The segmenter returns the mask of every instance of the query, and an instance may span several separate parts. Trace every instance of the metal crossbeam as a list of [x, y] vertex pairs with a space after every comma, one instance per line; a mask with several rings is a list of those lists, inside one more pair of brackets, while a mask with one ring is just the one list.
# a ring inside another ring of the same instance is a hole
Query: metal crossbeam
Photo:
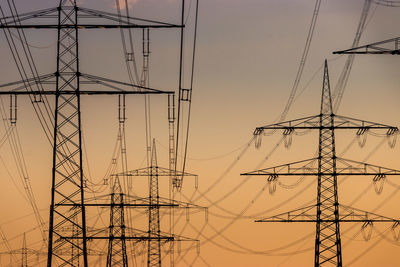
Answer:
[[[374, 213], [339, 204], [339, 222], [389, 222], [393, 223], [397, 227], [400, 222], [400, 220], [384, 216]], [[269, 217], [261, 219], [256, 220], [256, 222], [317, 222], [317, 206], [315, 205], [300, 208], [292, 211], [279, 214]], [[334, 222], [334, 220], [329, 220], [324, 219], [324, 221], [330, 222]]]
[[[317, 164], [318, 158], [313, 158], [311, 159], [305, 160], [281, 165], [277, 166], [249, 172], [240, 175], [254, 175], [271, 176], [278, 179], [278, 176], [315, 176], [323, 174], [320, 173]], [[385, 176], [400, 175], [400, 170], [397, 170], [380, 166], [370, 164], [337, 157], [336, 160], [336, 173], [331, 173], [324, 171], [325, 174], [340, 176], [353, 176], [362, 175]]]
[[394, 38], [365, 45], [340, 51], [336, 51], [332, 53], [334, 54], [381, 54], [400, 55], [400, 37], [396, 37], [398, 38]]

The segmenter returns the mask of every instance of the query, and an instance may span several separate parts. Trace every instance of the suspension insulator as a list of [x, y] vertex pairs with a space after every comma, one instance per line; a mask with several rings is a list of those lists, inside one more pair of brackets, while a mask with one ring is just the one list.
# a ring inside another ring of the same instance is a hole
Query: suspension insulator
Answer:
[[400, 232], [399, 221], [397, 221], [392, 225], [391, 230], [392, 234], [395, 241], [399, 241], [400, 239]]
[[374, 188], [376, 193], [377, 194], [381, 194], [383, 190], [384, 183], [386, 176], [385, 174], [377, 174], [373, 179]]
[[396, 144], [397, 138], [398, 129], [396, 128], [392, 128], [388, 130], [387, 134], [388, 144], [390, 148], [394, 148]]
[[292, 142], [292, 138], [294, 130], [295, 129], [291, 127], [289, 128], [285, 128], [283, 133], [284, 139], [284, 143], [286, 149], [287, 147], [287, 149], [291, 147]]
[[358, 130], [356, 134], [358, 143], [361, 148], [363, 148], [365, 146], [367, 138], [367, 134], [366, 134], [368, 130], [367, 128], [362, 128], [358, 129]]
[[365, 222], [364, 222], [361, 228], [361, 232], [363, 237], [365, 241], [369, 241], [371, 239], [373, 227], [373, 222], [371, 221], [367, 221]]
[[188, 215], [190, 215], [189, 211], [189, 207], [186, 207], [186, 221], [189, 222], [190, 220], [190, 216]]
[[196, 248], [197, 255], [200, 255], [200, 241], [197, 241]]
[[276, 187], [278, 175], [276, 174], [271, 174], [267, 179], [269, 191], [269, 194], [272, 195], [276, 192]]
[[256, 129], [254, 133], [255, 143], [255, 148], [258, 149], [261, 147], [262, 135], [261, 136], [262, 131], [258, 131], [258, 129]]
[[9, 119], [11, 124], [15, 124], [17, 121], [17, 95], [15, 94], [10, 94], [10, 117]]

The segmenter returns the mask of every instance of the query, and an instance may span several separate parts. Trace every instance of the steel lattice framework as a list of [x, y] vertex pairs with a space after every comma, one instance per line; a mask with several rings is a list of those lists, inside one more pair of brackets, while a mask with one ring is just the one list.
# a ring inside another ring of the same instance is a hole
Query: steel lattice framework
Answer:
[[120, 182], [119, 177], [116, 177], [112, 188], [111, 199], [110, 217], [109, 234], [108, 248], [107, 259], [107, 267], [112, 267], [117, 266], [128, 267], [128, 260], [126, 250], [125, 227], [126, 229], [124, 218], [124, 196]]
[[319, 129], [319, 141], [318, 158], [291, 163], [246, 173], [241, 175], [255, 175], [268, 176], [268, 182], [275, 181], [281, 175], [294, 175], [305, 176], [312, 175], [318, 177], [317, 204], [274, 216], [259, 220], [256, 222], [316, 222], [315, 255], [314, 266], [343, 266], [342, 257], [340, 231], [339, 222], [360, 222], [364, 223], [363, 227], [374, 222], [392, 222], [394, 227], [398, 226], [399, 221], [394, 219], [382, 216], [339, 204], [337, 180], [339, 175], [375, 175], [375, 179], [382, 179], [388, 175], [400, 175], [400, 171], [364, 163], [344, 159], [336, 157], [335, 134], [335, 129], [358, 129], [357, 134], [363, 134], [370, 129], [382, 129], [387, 130], [387, 135], [394, 135], [399, 129], [395, 127], [341, 116], [333, 114], [331, 93], [327, 62], [325, 62], [320, 115], [270, 125], [257, 128], [254, 134], [260, 136], [266, 130], [275, 130], [280, 129], [284, 130], [284, 135], [288, 135], [297, 129]]
[[344, 50], [340, 51], [336, 51], [332, 53], [334, 54], [383, 54], [396, 55], [400, 55], [400, 37], [396, 37], [398, 38], [394, 38], [369, 44]]
[[[52, 182], [49, 228], [48, 257], [48, 266], [55, 264], [59, 266], [88, 266], [87, 232], [85, 213], [84, 190], [85, 184], [82, 166], [82, 151], [80, 95], [100, 95], [153, 94], [173, 94], [173, 92], [162, 91], [82, 73], [79, 69], [79, 49], [78, 32], [82, 29], [153, 28], [183, 28], [183, 25], [179, 25], [118, 15], [101, 11], [78, 7], [75, 0], [61, 0], [58, 7], [20, 14], [17, 18], [13, 16], [1, 18], [0, 28], [17, 29], [56, 29], [58, 34], [57, 51], [57, 69], [55, 73], [40, 76], [16, 82], [0, 85], [0, 88], [13, 88], [0, 94], [11, 94], [16, 101], [16, 95], [55, 95], [55, 101]], [[55, 86], [55, 90], [26, 91], [29, 85], [42, 84]], [[47, 19], [57, 19], [57, 24], [40, 23], [24, 24], [28, 20]], [[100, 85], [112, 90], [81, 90], [81, 85]], [[96, 23], [85, 22], [81, 23], [81, 19], [87, 20], [95, 19]], [[64, 252], [72, 247], [72, 255]], [[98, 23], [98, 19], [107, 20], [107, 23]], [[66, 233], [65, 229], [71, 229]]]
[[148, 267], [157, 266], [161, 266], [161, 255], [160, 232], [159, 195], [157, 161], [155, 142], [154, 140], [153, 143], [151, 157], [149, 181], [149, 199], [150, 203], [148, 213], [149, 218], [148, 233], [148, 248], [147, 265]]
[[[161, 232], [160, 215], [160, 208], [170, 208], [172, 214], [174, 208], [197, 209], [202, 208], [192, 204], [177, 201], [173, 199], [165, 199], [160, 197], [159, 192], [159, 177], [161, 176], [165, 177], [180, 176], [182, 177], [189, 176], [195, 177], [197, 182], [197, 175], [176, 171], [172, 169], [163, 168], [158, 166], [155, 139], [153, 139], [151, 153], [150, 166], [148, 167], [129, 171], [125, 173], [116, 174], [117, 177], [122, 176], [129, 178], [130, 177], [148, 177], [149, 194], [147, 207], [148, 211], [148, 226], [147, 237], [143, 236], [143, 240], [147, 241], [147, 266], [151, 267], [154, 266], [158, 267], [161, 266], [161, 242], [165, 240], [170, 242], [193, 241], [197, 241], [192, 239], [175, 235], [174, 233], [166, 234]], [[174, 253], [173, 248], [170, 253]]]

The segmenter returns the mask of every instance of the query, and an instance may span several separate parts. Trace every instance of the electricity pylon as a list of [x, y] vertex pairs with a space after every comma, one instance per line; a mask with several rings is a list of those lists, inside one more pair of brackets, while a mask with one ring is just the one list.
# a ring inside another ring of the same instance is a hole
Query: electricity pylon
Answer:
[[[197, 186], [197, 175], [188, 173], [184, 173], [170, 169], [163, 168], [158, 166], [155, 139], [153, 139], [151, 154], [150, 166], [148, 167], [129, 171], [125, 173], [118, 174], [117, 177], [122, 175], [128, 178], [136, 176], [140, 177], [148, 177], [149, 192], [147, 210], [148, 208], [148, 226], [147, 237], [145, 236], [142, 240], [147, 242], [147, 267], [161, 267], [161, 241], [173, 242], [190, 241], [197, 241], [186, 237], [178, 236], [173, 233], [166, 234], [161, 232], [160, 215], [160, 208], [170, 208], [172, 213], [174, 208], [197, 209], [201, 209], [201, 207], [188, 203], [177, 201], [173, 199], [167, 199], [160, 197], [159, 190], [159, 177], [161, 176], [170, 177], [175, 175], [183, 177], [188, 176], [195, 177], [196, 181], [196, 188]], [[171, 249], [171, 253], [173, 253], [174, 249]]]
[[365, 134], [368, 130], [379, 129], [387, 130], [387, 135], [394, 135], [398, 131], [397, 127], [341, 116], [333, 114], [330, 86], [327, 62], [325, 61], [321, 106], [319, 115], [279, 123], [256, 128], [254, 135], [260, 136], [266, 130], [284, 130], [284, 134], [288, 135], [297, 129], [314, 129], [319, 130], [319, 142], [318, 157], [310, 159], [246, 173], [241, 175], [254, 175], [269, 176], [268, 181], [275, 181], [280, 176], [318, 176], [317, 204], [256, 221], [257, 222], [311, 222], [316, 223], [315, 254], [314, 266], [324, 266], [329, 265], [342, 266], [342, 253], [340, 233], [340, 222], [364, 222], [364, 227], [374, 222], [394, 222], [393, 227], [397, 227], [400, 221], [339, 204], [337, 178], [338, 176], [359, 175], [374, 175], [376, 179], [382, 179], [390, 175], [400, 175], [400, 171], [336, 157], [335, 130], [342, 129], [356, 129], [358, 135]]
[[332, 53], [334, 54], [383, 54], [400, 55], [400, 37], [396, 37], [398, 38], [394, 38], [369, 44], [344, 50], [340, 51], [336, 51]]
[[122, 193], [122, 189], [119, 178], [115, 177], [112, 188], [111, 199], [110, 218], [109, 233], [108, 247], [107, 260], [107, 267], [115, 267], [119, 266], [126, 267], [128, 266], [128, 260], [126, 250], [125, 228], [124, 211], [123, 202], [124, 204], [124, 194]]
[[[47, 266], [75, 266], [73, 262], [80, 262], [83, 266], [88, 267], [87, 248], [86, 216], [84, 198], [84, 188], [85, 184], [82, 165], [81, 108], [81, 95], [98, 95], [113, 94], [117, 95], [134, 94], [172, 94], [172, 93], [126, 83], [82, 73], [79, 68], [79, 31], [86, 29], [157, 28], [181, 28], [185, 26], [174, 24], [128, 17], [81, 7], [77, 5], [76, 0], [60, 0], [58, 7], [52, 8], [1, 18], [0, 28], [7, 29], [57, 29], [57, 69], [55, 73], [45, 75], [3, 85], [1, 87], [14, 87], [11, 91], [1, 91], [0, 94], [9, 94], [16, 100], [16, 95], [32, 95], [36, 97], [43, 95], [55, 95], [55, 101], [52, 181], [51, 200], [49, 224], [48, 257]], [[38, 84], [55, 86], [55, 90], [20, 91]], [[101, 85], [112, 89], [99, 91], [93, 90], [81, 90], [81, 85], [89, 85], [91, 84]], [[26, 24], [29, 19], [47, 21], [56, 17], [58, 21], [54, 24], [44, 24], [40, 23]], [[72, 244], [77, 252], [73, 255], [67, 256], [63, 251]], [[67, 235], [60, 229], [76, 229]], [[99, 23], [99, 20], [106, 20], [106, 23]], [[87, 22], [91, 20], [96, 21], [93, 23]]]

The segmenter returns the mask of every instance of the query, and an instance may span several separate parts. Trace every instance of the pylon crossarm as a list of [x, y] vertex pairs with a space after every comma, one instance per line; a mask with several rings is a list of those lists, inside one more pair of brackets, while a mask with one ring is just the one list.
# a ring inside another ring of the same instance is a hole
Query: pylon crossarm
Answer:
[[295, 175], [318, 175], [318, 166], [316, 166], [318, 158], [312, 158], [310, 159], [304, 160], [272, 167], [267, 168], [240, 174], [246, 176], [256, 176], [254, 175], [268, 176], [268, 179], [276, 179], [280, 175], [290, 176]]
[[319, 129], [319, 120], [320, 116], [318, 115], [314, 115], [316, 116], [311, 116], [293, 120], [289, 121], [282, 122], [259, 127], [255, 128], [254, 135], [258, 135], [262, 134], [265, 130], [277, 130], [281, 129], [285, 130], [304, 129]]
[[183, 242], [200, 242], [200, 240], [199, 239], [195, 239], [179, 235], [174, 235], [174, 241]]
[[[292, 132], [297, 129], [299, 130], [304, 129], [331, 129], [331, 126], [320, 126], [320, 115], [311, 116], [302, 118], [259, 127], [255, 128], [254, 135], [260, 135], [266, 130], [278, 130], [280, 129], [285, 130], [284, 134], [288, 134]], [[397, 127], [387, 125], [379, 123], [356, 119], [339, 115], [331, 114], [334, 118], [334, 129], [353, 129], [362, 130], [366, 131], [372, 129], [384, 129], [388, 130], [388, 134], [392, 134], [398, 131]]]
[[373, 175], [377, 177], [383, 178], [388, 175], [400, 175], [400, 170], [397, 170], [375, 165], [342, 158], [336, 158], [336, 168], [335, 172], [325, 172], [321, 173], [316, 165], [318, 158], [304, 160], [263, 169], [240, 174], [247, 176], [268, 176], [268, 181], [276, 180], [280, 176], [306, 176], [329, 175], [341, 176], [362, 175]]
[[[96, 19], [96, 24], [89, 23], [69, 24], [62, 24], [60, 28], [73, 28], [76, 26], [80, 29], [94, 29], [99, 28], [103, 29], [122, 28], [182, 28], [185, 26], [165, 22], [146, 19], [115, 14], [86, 8], [78, 7], [77, 10], [77, 16], [80, 20], [85, 20]], [[36, 28], [59, 29], [59, 24], [21, 24], [23, 22], [34, 19], [56, 19], [58, 16], [58, 7], [54, 8], [51, 8], [19, 14], [18, 17], [8, 16], [0, 18], [0, 28], [23, 28], [32, 29]], [[62, 6], [62, 10], [65, 12], [74, 8], [73, 6]], [[97, 19], [103, 19], [105, 23], [99, 23]]]
[[339, 115], [334, 115], [334, 129], [353, 129], [364, 130], [364, 132], [371, 129], [380, 129], [387, 130], [389, 134], [393, 134], [398, 131], [398, 128], [394, 126], [391, 126], [379, 123], [362, 120], [343, 116]]
[[[91, 85], [96, 85], [96, 90], [88, 90], [83, 87], [79, 92], [80, 95], [101, 95], [124, 94], [174, 94], [174, 91], [165, 91], [157, 89], [135, 85], [135, 84], [118, 81], [93, 75], [82, 73], [80, 73], [81, 81], [81, 85], [86, 85], [87, 88]], [[12, 87], [6, 91], [4, 90], [0, 90], [0, 95], [7, 95], [11, 94], [20, 95], [38, 94], [45, 95], [56, 95], [56, 90], [45, 90], [35, 91], [27, 90], [29, 87], [35, 84], [49, 84], [54, 85], [56, 81], [51, 78], [56, 78], [57, 74], [53, 73], [51, 74], [43, 75], [41, 76], [0, 85], [0, 88], [5, 88]], [[59, 93], [63, 94], [76, 94], [76, 91], [70, 90], [66, 90]], [[100, 85], [106, 89], [99, 90], [99, 85]], [[75, 75], [73, 72], [71, 76]]]
[[170, 203], [170, 205], [172, 205], [176, 208], [196, 209], [205, 209], [204, 207], [194, 204], [186, 202], [179, 201], [177, 200], [172, 200], [167, 198], [159, 197], [160, 204], [165, 203]]
[[20, 23], [23, 21], [31, 19], [44, 18], [57, 18], [58, 16], [57, 12], [59, 8], [55, 7], [53, 8], [49, 8], [41, 10], [34, 11], [18, 14], [18, 17], [14, 16], [7, 16], [0, 18], [0, 28], [1, 28], [6, 25], [17, 25], [15, 24]]
[[357, 161], [342, 158], [338, 157], [336, 160], [337, 165], [336, 170], [336, 175], [373, 175], [382, 177], [389, 175], [400, 175], [400, 170], [397, 170], [384, 167]]
[[164, 94], [162, 93], [168, 94], [172, 94], [175, 92], [169, 91], [165, 91], [148, 87], [138, 85], [130, 83], [118, 81], [94, 75], [84, 73], [80, 73], [80, 77], [82, 77], [81, 84], [92, 85], [102, 85], [105, 87], [113, 89], [117, 91], [136, 91], [145, 93]]
[[338, 51], [333, 52], [333, 54], [383, 54], [400, 55], [400, 37], [396, 37], [398, 38], [394, 38], [369, 44], [357, 47], [344, 50]]
[[[400, 220], [384, 216], [371, 212], [366, 211], [348, 206], [339, 204], [339, 215], [338, 222], [364, 222], [362, 223], [370, 222], [391, 222], [396, 226], [400, 224]], [[317, 205], [312, 205], [305, 207], [301, 208], [262, 219], [257, 220], [254, 222], [317, 222]], [[329, 219], [320, 218], [319, 221], [322, 222], [336, 222], [336, 219], [329, 218]]]
[[116, 175], [114, 176], [139, 176], [137, 177], [144, 176], [148, 176], [155, 173], [152, 173], [152, 169], [155, 168], [157, 169], [157, 175], [160, 176], [173, 176], [171, 175], [188, 176], [197, 177], [198, 175], [185, 172], [176, 171], [167, 168], [159, 167], [155, 166], [157, 167], [147, 167], [129, 171], [125, 173], [114, 174]]
[[[130, 195], [122, 194], [124, 199], [123, 203], [118, 202], [116, 203], [110, 203], [109, 199], [110, 199], [111, 194], [106, 195], [98, 196], [91, 198], [85, 199], [85, 207], [111, 207], [140, 208], [142, 207], [147, 208], [151, 205], [148, 197], [142, 198]], [[161, 197], [158, 206], [163, 207], [179, 207], [179, 203], [174, 203], [163, 201]], [[75, 206], [75, 204], [65, 204], [65, 206]]]
[[[100, 18], [120, 23], [122, 25], [130, 25], [139, 26], [138, 22], [145, 23], [150, 23], [147, 25], [158, 26], [173, 27], [177, 28], [181, 28], [182, 26], [180, 25], [164, 22], [152, 20], [128, 16], [121, 14], [120, 15], [108, 12], [91, 9], [87, 8], [79, 7], [78, 10], [81, 14], [79, 14], [81, 18]], [[82, 14], [86, 14], [90, 16], [85, 16]], [[130, 21], [133, 21], [137, 23], [133, 23]]]
[[316, 205], [313, 205], [305, 207], [294, 210], [269, 217], [263, 219], [255, 220], [255, 222], [315, 222], [316, 220]]
[[55, 74], [51, 72], [51, 74], [42, 75], [40, 76], [22, 80], [12, 82], [4, 84], [0, 84], [0, 88], [6, 88], [11, 87], [13, 88], [8, 91], [17, 91], [25, 89], [29, 89], [26, 87], [36, 84], [49, 84], [47, 83], [55, 84], [55, 80], [51, 81], [50, 78], [55, 78]]
[[366, 211], [352, 207], [340, 204], [339, 205], [339, 218], [341, 222], [390, 222], [395, 223], [393, 224], [397, 226], [399, 224], [400, 220], [388, 217], [371, 212]]

